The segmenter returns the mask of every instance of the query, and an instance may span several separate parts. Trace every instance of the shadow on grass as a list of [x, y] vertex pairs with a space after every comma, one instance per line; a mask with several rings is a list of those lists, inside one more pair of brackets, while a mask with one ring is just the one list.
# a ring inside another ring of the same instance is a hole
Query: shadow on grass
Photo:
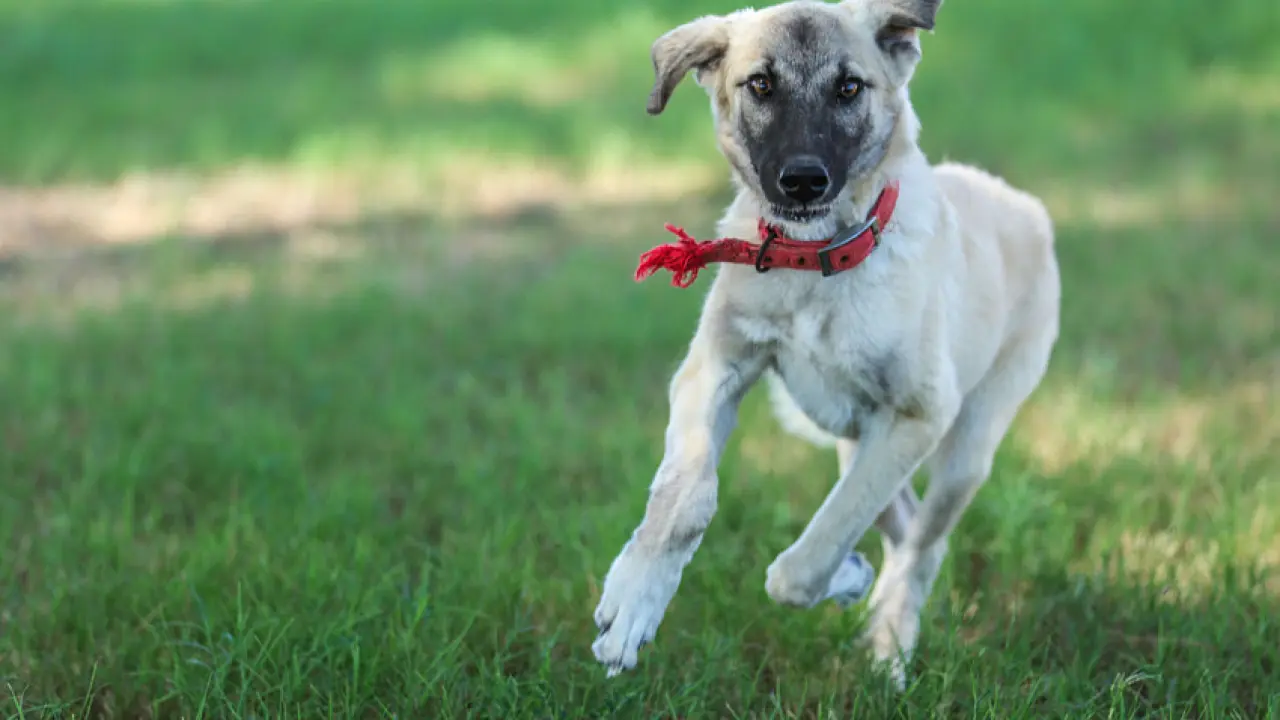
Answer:
[[[943, 714], [959, 718], [971, 713], [1009, 717], [1092, 717], [1104, 709], [1125, 718], [1170, 713], [1200, 717], [1226, 717], [1238, 712], [1247, 717], [1273, 717], [1280, 708], [1280, 691], [1270, 680], [1280, 659], [1275, 650], [1280, 632], [1264, 619], [1280, 608], [1274, 598], [1244, 593], [1235, 587], [1210, 587], [1203, 599], [1179, 600], [1168, 586], [1094, 580], [1052, 571], [1016, 579], [1027, 590], [1015, 611], [998, 598], [998, 592], [976, 577], [960, 579], [952, 588], [974, 593], [962, 605], [946, 608], [928, 636], [916, 663], [925, 697], [939, 684], [957, 689]], [[1227, 585], [1246, 582], [1249, 568], [1218, 567], [1211, 582]], [[928, 660], [930, 656], [946, 659], [939, 664]]]

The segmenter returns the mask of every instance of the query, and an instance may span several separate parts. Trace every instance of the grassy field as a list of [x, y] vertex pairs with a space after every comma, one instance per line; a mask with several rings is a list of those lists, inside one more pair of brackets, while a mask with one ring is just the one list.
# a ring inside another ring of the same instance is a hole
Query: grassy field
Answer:
[[[641, 514], [666, 423], [665, 384], [691, 333], [705, 283], [686, 291], [629, 279], [638, 252], [663, 241], [668, 220], [706, 236], [728, 192], [701, 94], [686, 84], [661, 119], [644, 115], [650, 41], [695, 14], [733, 10], [728, 0], [626, 2], [413, 0], [0, 0], [0, 648], [0, 709], [14, 718], [723, 717], [1280, 718], [1280, 209], [1280, 17], [1269, 3], [948, 0], [912, 92], [930, 156], [976, 162], [1043, 196], [1057, 219], [1064, 286], [1063, 333], [1048, 379], [1020, 417], [988, 483], [955, 533], [905, 695], [889, 693], [852, 645], [862, 613], [776, 608], [762, 589], [766, 565], [796, 537], [834, 479], [835, 458], [781, 435], [756, 391], [723, 463], [720, 510], [658, 634], [633, 673], [608, 681], [589, 653], [601, 577]], [[862, 548], [879, 559], [874, 533]]]

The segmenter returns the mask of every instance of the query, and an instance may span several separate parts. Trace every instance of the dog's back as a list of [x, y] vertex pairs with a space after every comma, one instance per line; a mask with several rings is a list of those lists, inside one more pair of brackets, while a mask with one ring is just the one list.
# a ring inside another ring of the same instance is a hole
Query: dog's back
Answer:
[[1021, 284], [1040, 279], [1043, 272], [1055, 265], [1053, 224], [1047, 209], [1038, 198], [1011, 185], [1001, 178], [970, 165], [948, 162], [934, 166], [939, 188], [956, 210], [966, 245], [985, 243], [995, 240], [1006, 279], [1013, 285], [1008, 288], [1014, 299], [1025, 299], [1026, 292], [1036, 289]]
[[970, 165], [946, 162], [935, 166], [938, 187], [954, 209], [964, 251], [971, 272], [970, 287], [985, 288], [990, 292], [998, 287], [998, 308], [992, 308], [990, 320], [1000, 322], [1006, 329], [1003, 346], [1018, 342], [1025, 333], [1056, 332], [1060, 290], [1057, 263], [1054, 251], [1054, 227], [1048, 211], [1038, 198], [1009, 184], [1003, 179]]

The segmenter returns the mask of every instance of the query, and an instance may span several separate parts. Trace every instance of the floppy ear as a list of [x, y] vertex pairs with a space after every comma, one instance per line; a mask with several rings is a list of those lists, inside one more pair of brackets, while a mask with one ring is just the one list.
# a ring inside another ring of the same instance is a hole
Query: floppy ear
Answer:
[[920, 30], [930, 31], [934, 29], [936, 14], [943, 0], [880, 0], [883, 10], [883, 20], [875, 35], [878, 46], [895, 61], [911, 66], [920, 58], [920, 50], [918, 34]]
[[664, 110], [671, 95], [676, 87], [690, 70], [694, 70], [696, 78], [718, 64], [728, 48], [729, 36], [727, 19], [721, 16], [704, 16], [669, 31], [657, 39], [651, 47], [651, 57], [655, 74], [654, 84], [647, 103], [647, 112], [652, 115], [660, 114]]

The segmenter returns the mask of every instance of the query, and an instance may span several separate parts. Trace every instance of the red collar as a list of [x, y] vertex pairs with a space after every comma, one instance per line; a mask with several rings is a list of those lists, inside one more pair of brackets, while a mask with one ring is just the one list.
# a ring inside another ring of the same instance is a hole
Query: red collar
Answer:
[[892, 181], [884, 188], [865, 221], [827, 240], [815, 241], [800, 241], [787, 238], [761, 219], [757, 225], [761, 244], [739, 239], [727, 238], [698, 242], [681, 228], [668, 224], [664, 227], [680, 239], [677, 243], [658, 246], [642, 254], [635, 276], [638, 282], [662, 268], [673, 272], [672, 286], [687, 287], [695, 280], [700, 269], [713, 262], [753, 265], [760, 272], [779, 267], [800, 270], [820, 271], [825, 277], [855, 267], [864, 261], [879, 244], [880, 234], [891, 218], [899, 195], [898, 182]]

